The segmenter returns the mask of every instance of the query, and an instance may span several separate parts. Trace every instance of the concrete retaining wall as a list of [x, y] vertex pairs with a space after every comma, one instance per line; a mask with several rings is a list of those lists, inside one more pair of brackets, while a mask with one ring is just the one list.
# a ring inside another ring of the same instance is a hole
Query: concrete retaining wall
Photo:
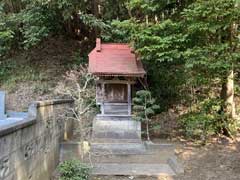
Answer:
[[59, 157], [60, 147], [59, 142], [65, 139], [71, 135], [73, 123], [69, 120], [65, 122], [66, 111], [68, 107], [72, 106], [72, 100], [55, 100], [49, 101], [37, 102], [30, 105], [27, 118], [20, 122], [3, 127], [0, 127], [0, 180], [49, 180], [59, 161]]

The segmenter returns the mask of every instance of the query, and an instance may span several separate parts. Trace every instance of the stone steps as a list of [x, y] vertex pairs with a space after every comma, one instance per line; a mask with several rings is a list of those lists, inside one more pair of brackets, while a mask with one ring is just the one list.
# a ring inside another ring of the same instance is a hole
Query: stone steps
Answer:
[[127, 121], [132, 120], [131, 117], [132, 116], [126, 115], [120, 115], [116, 114], [114, 115], [110, 114], [106, 114], [102, 115], [103, 114], [99, 114], [94, 118], [97, 120], [103, 120], [107, 121], [108, 120], [113, 121], [117, 120], [118, 121]]
[[123, 155], [138, 154], [144, 154], [146, 150], [146, 149], [143, 143], [91, 143], [91, 152], [95, 153], [94, 154], [98, 153], [96, 154], [110, 155], [115, 154], [113, 155], [119, 154]]
[[125, 164], [129, 164], [133, 163], [138, 164], [145, 164], [143, 163], [149, 164], [147, 163], [154, 164], [163, 164], [168, 163], [168, 160], [169, 156], [165, 156], [166, 154], [168, 155], [168, 152], [164, 151], [162, 153], [164, 154], [157, 156], [156, 156], [155, 152], [146, 150], [144, 153], [132, 154], [101, 154], [93, 153], [91, 156], [93, 160], [94, 163], [112, 163]]
[[104, 106], [104, 110], [105, 114], [118, 115], [128, 115], [128, 104], [124, 103], [106, 103], [102, 106]]
[[132, 131], [122, 131], [106, 130], [104, 131], [94, 131], [92, 134], [92, 139], [99, 139], [97, 140], [104, 139], [115, 139], [116, 141], [120, 140], [119, 141], [123, 139], [134, 139], [139, 140], [141, 139], [140, 135], [136, 132]]
[[123, 155], [132, 154], [140, 154], [144, 153], [146, 149], [144, 145], [141, 140], [141, 123], [137, 121], [132, 120], [130, 116], [118, 116], [113, 115], [109, 116], [100, 116], [96, 117], [93, 121], [93, 126], [92, 137], [91, 150], [93, 153], [108, 154], [125, 154]]
[[105, 114], [114, 115], [127, 115], [128, 113], [128, 111], [126, 110], [114, 110], [110, 111], [105, 111]]
[[[93, 169], [92, 173], [96, 175], [132, 175], [155, 176], [173, 176], [176, 174], [180, 174], [184, 172], [183, 166], [178, 160], [174, 152], [174, 146], [170, 144], [156, 144], [146, 145], [149, 143], [142, 143], [142, 145], [145, 144], [146, 148], [144, 152], [139, 153], [139, 151], [134, 154], [133, 151], [125, 153], [116, 154], [115, 148], [114, 150], [115, 154], [108, 152], [102, 151], [102, 147], [101, 143], [95, 143], [94, 146], [98, 148], [101, 152], [99, 153], [93, 152], [90, 148], [90, 153], [85, 154], [83, 162], [90, 165], [93, 165]], [[80, 148], [80, 143], [76, 142], [65, 142], [61, 144], [61, 152], [60, 161], [72, 159], [80, 159], [81, 155]], [[125, 144], [121, 147], [126, 147], [127, 143], [123, 143]], [[135, 143], [131, 143], [130, 147]], [[142, 148], [140, 145], [138, 149]], [[113, 146], [110, 142], [109, 145]]]
[[104, 138], [93, 138], [91, 142], [94, 143], [94, 142], [101, 143], [117, 143], [115, 144], [120, 143], [140, 143], [142, 142], [141, 139], [136, 139], [138, 138], [132, 139], [120, 139]]
[[128, 107], [128, 104], [126, 103], [104, 103], [103, 105], [105, 110], [108, 110], [106, 111], [111, 110], [115, 110], [126, 109], [127, 111]]
[[94, 164], [93, 167], [94, 167], [92, 173], [95, 175], [128, 175], [137, 176], [135, 175], [142, 176], [140, 175], [147, 176], [172, 176], [176, 175], [176, 174], [171, 167], [167, 164], [133, 164], [135, 163], [128, 164], [108, 163], [97, 163], [99, 164]]

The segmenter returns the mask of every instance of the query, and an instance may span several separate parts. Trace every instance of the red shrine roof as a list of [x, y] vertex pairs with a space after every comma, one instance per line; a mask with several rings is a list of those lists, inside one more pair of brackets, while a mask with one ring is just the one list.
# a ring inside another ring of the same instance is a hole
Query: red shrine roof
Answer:
[[143, 68], [141, 61], [137, 58], [136, 54], [134, 54], [128, 44], [118, 43], [105, 43], [101, 44], [101, 40], [97, 38], [96, 42], [96, 46], [89, 54], [89, 66], [88, 71], [93, 74], [95, 75], [102, 76], [124, 76], [143, 77], [146, 73], [144, 69]]

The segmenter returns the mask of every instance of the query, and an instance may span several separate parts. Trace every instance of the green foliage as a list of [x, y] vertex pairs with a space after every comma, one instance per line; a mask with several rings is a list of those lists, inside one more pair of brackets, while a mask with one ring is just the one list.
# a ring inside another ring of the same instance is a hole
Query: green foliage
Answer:
[[[81, 31], [81, 37], [85, 39], [94, 37], [92, 33], [105, 29], [109, 28], [107, 24], [97, 17], [93, 15], [92, 6], [93, 8], [93, 2], [89, 3], [89, 1], [81, 0], [82, 1], [74, 0], [55, 0], [51, 1], [43, 0], [24, 0], [17, 3], [0, 2], [0, 56], [5, 55], [11, 49], [15, 48], [22, 49], [20, 48], [28, 49], [36, 45], [50, 35], [57, 35], [61, 34], [65, 35], [74, 36], [74, 35], [79, 36], [79, 32]], [[15, 12], [15, 6], [19, 6], [17, 9]]]
[[82, 13], [87, 11], [92, 5], [93, 4], [88, 1], [84, 0], [54, 0], [53, 3], [49, 3], [48, 1], [48, 4], [52, 4], [56, 5], [58, 10], [61, 12], [62, 16], [64, 19], [65, 20], [71, 19], [71, 16], [75, 13]]
[[58, 166], [58, 169], [60, 173], [60, 180], [87, 180], [89, 179], [90, 167], [87, 166], [83, 164], [76, 160], [68, 160], [70, 161], [65, 161]]
[[109, 28], [108, 28], [103, 31], [101, 35], [102, 39], [106, 42], [118, 42], [126, 43], [130, 41], [131, 39], [131, 35], [135, 33], [132, 32], [135, 30], [135, 23], [131, 21], [127, 20], [124, 21], [114, 20], [110, 23]]
[[[139, 17], [142, 19], [147, 16], [151, 21], [158, 21], [158, 19], [163, 19], [168, 18], [176, 14], [177, 14], [178, 10], [182, 8], [185, 4], [188, 4], [188, 0], [185, 0], [181, 2], [180, 1], [172, 0], [163, 1], [155, 0], [129, 0], [127, 4], [128, 9], [130, 10], [132, 15], [135, 16]], [[181, 4], [181, 6], [180, 7], [179, 5]]]
[[109, 29], [109, 26], [101, 20], [97, 18], [94, 15], [90, 14], [80, 14], [80, 21], [81, 19], [83, 23], [88, 26], [92, 28], [99, 29], [97, 30], [102, 30]]
[[13, 38], [13, 33], [14, 35], [13, 31], [9, 30], [11, 29], [6, 28], [5, 30], [2, 29], [0, 33], [0, 56], [3, 56], [9, 49], [10, 51], [11, 43], [11, 42]]
[[13, 36], [14, 38], [14, 33], [9, 26], [10, 22], [8, 21], [10, 21], [8, 17], [4, 12], [3, 8], [3, 4], [4, 3], [0, 2], [0, 57], [4, 55], [8, 50], [10, 50], [12, 44]]
[[148, 80], [149, 85], [150, 89], [157, 101], [162, 104], [161, 110], [166, 110], [172, 102], [176, 102], [176, 100], [184, 98], [185, 95], [183, 93], [179, 93], [182, 89], [186, 82], [186, 77], [187, 75], [184, 68], [185, 62], [183, 58], [183, 52], [186, 48], [187, 40], [186, 41], [187, 36], [182, 33], [184, 27], [180, 23], [174, 22], [171, 20], [166, 20], [159, 23], [150, 23], [147, 25], [136, 20], [127, 20], [121, 22], [117, 21], [113, 21], [115, 26], [113, 26], [110, 39], [108, 35], [107, 41], [113, 41], [114, 39], [119, 42], [123, 41], [127, 41], [131, 40], [133, 45], [136, 50], [141, 56], [141, 58], [147, 70]]
[[150, 122], [152, 117], [160, 107], [156, 103], [155, 99], [151, 97], [151, 92], [146, 90], [141, 90], [136, 92], [136, 96], [133, 99], [133, 109], [134, 119], [143, 122], [145, 122], [147, 127], [147, 132], [148, 140], [150, 140], [149, 133], [149, 122]]
[[[186, 7], [182, 10], [182, 7], [174, 6], [183, 11], [178, 14], [178, 18], [165, 19], [160, 22], [150, 19], [150, 23], [146, 24], [144, 19], [138, 17], [138, 13], [135, 13], [134, 21], [123, 21], [124, 26], [118, 26], [119, 32], [124, 32], [121, 28], [125, 29], [125, 32], [129, 32], [129, 36], [135, 48], [140, 55], [148, 70], [149, 81], [151, 90], [157, 98], [161, 102], [167, 99], [175, 100], [184, 98], [184, 95], [190, 92], [185, 88], [190, 85], [194, 87], [202, 87], [217, 82], [223, 82], [227, 74], [233, 67], [237, 69], [239, 66], [240, 53], [239, 52], [239, 40], [238, 35], [239, 29], [234, 29], [235, 22], [239, 22], [240, 13], [239, 8], [235, 6], [235, 1], [223, 0], [216, 1], [198, 0], [189, 5], [190, 1], [185, 3]], [[129, 2], [130, 9], [142, 9], [147, 15], [151, 15], [156, 9], [160, 11], [153, 14], [165, 13], [166, 7], [174, 2], [168, 1], [166, 6], [156, 1], [150, 1], [134, 0]], [[165, 6], [164, 10], [159, 10]]]
[[152, 60], [160, 62], [167, 62], [176, 61], [180, 60], [181, 56], [181, 52], [186, 42], [186, 36], [181, 32], [182, 28], [181, 24], [173, 22], [170, 20], [166, 20], [161, 23], [157, 24], [153, 24], [149, 26], [144, 25], [141, 25], [140, 29], [134, 36], [135, 47], [140, 54], [141, 54], [143, 59], [148, 61]]
[[48, 36], [51, 31], [57, 31], [59, 26], [58, 24], [58, 20], [56, 12], [51, 9], [45, 4], [43, 4], [37, 1], [25, 1], [25, 8], [18, 12], [7, 12], [7, 4], [1, 3], [0, 10], [0, 39], [1, 39], [0, 43], [1, 55], [7, 54], [7, 51], [14, 47], [15, 48], [23, 46], [26, 49], [30, 48], [38, 43], [44, 38]]
[[182, 126], [187, 137], [191, 138], [200, 139], [205, 141], [209, 136], [220, 133], [221, 134], [225, 134], [234, 135], [239, 127], [239, 124], [235, 121], [227, 118], [226, 116], [221, 109], [224, 102], [220, 99], [207, 99], [203, 101], [196, 105], [196, 108], [192, 111], [182, 116], [180, 120]]
[[202, 0], [194, 3], [188, 8], [184, 10], [182, 14], [184, 19], [183, 23], [186, 24], [185, 30], [188, 35], [188, 49], [184, 53], [184, 57], [186, 60], [186, 68], [189, 70], [193, 70], [197, 73], [200, 73], [202, 77], [218, 77], [220, 78], [225, 77], [234, 64], [237, 69], [239, 61], [240, 55], [238, 48], [239, 48], [239, 39], [237, 36], [237, 29], [235, 29], [234, 24], [239, 21], [240, 17], [240, 13], [239, 8], [235, 6], [235, 0], [218, 0], [217, 4], [215, 0], [206, 1]]
[[186, 115], [182, 120], [181, 118], [181, 123], [183, 127], [185, 134], [188, 138], [200, 139], [204, 140], [211, 135], [215, 134], [216, 132], [215, 122], [212, 116], [213, 115], [208, 115], [200, 113], [193, 113]]
[[25, 49], [29, 49], [31, 47], [35, 45], [39, 42], [44, 38], [47, 37], [50, 31], [50, 27], [47, 25], [50, 20], [49, 13], [48, 15], [47, 7], [35, 6], [31, 6], [26, 9], [22, 11], [21, 15], [23, 26], [21, 29], [21, 33], [23, 34], [23, 44]]
[[[214, 99], [219, 99], [222, 84], [226, 82], [226, 78], [230, 71], [239, 69], [240, 51], [239, 27], [240, 17], [239, 5], [233, 0], [206, 0], [186, 1], [180, 6], [168, 0], [165, 5], [161, 2], [153, 1], [131, 0], [128, 4], [134, 20], [128, 21], [127, 25], [121, 27], [129, 32], [129, 36], [135, 49], [140, 55], [148, 71], [148, 80], [150, 88], [159, 103], [161, 103], [167, 108], [178, 103], [182, 103], [192, 106], [200, 106], [201, 110], [191, 112], [186, 116], [184, 126], [188, 135], [197, 133], [197, 137], [202, 131], [205, 137], [212, 133], [226, 133], [231, 134], [234, 130], [234, 122], [225, 113], [222, 109], [212, 112], [203, 111], [210, 94], [213, 94]], [[208, 102], [211, 108], [216, 107], [212, 103]], [[219, 103], [219, 107], [224, 108], [223, 103]], [[174, 5], [175, 10], [171, 11], [171, 5]], [[164, 18], [160, 15], [164, 13]], [[198, 102], [205, 102], [202, 104]]]
[[116, 0], [105, 0], [100, 3], [103, 10], [102, 15], [103, 16], [102, 18], [107, 21], [114, 21], [115, 19], [120, 20], [125, 20], [129, 18], [129, 16], [127, 8], [126, 3], [128, 0], [118, 0], [116, 3]]
[[136, 96], [133, 99], [133, 108], [136, 121], [137, 120], [142, 121], [146, 121], [150, 119], [155, 113], [159, 108], [159, 106], [155, 104], [155, 99], [151, 97], [151, 92], [146, 90], [141, 90], [136, 92]]

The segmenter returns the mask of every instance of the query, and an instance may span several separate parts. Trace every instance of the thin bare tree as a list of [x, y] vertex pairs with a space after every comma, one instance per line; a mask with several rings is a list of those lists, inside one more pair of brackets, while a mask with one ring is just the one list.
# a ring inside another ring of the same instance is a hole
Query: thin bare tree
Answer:
[[94, 83], [95, 77], [88, 72], [86, 66], [80, 66], [67, 72], [65, 76], [63, 81], [59, 83], [56, 89], [57, 93], [63, 96], [72, 98], [74, 101], [74, 106], [69, 109], [74, 116], [72, 117], [67, 117], [68, 120], [73, 119], [77, 124], [75, 122], [75, 127], [76, 128], [75, 134], [76, 140], [80, 143], [81, 159], [82, 160], [84, 159], [84, 155], [91, 149], [86, 148], [88, 143], [90, 139], [91, 130], [92, 122], [90, 117], [89, 119], [89, 114], [94, 114], [95, 96], [95, 92]]

